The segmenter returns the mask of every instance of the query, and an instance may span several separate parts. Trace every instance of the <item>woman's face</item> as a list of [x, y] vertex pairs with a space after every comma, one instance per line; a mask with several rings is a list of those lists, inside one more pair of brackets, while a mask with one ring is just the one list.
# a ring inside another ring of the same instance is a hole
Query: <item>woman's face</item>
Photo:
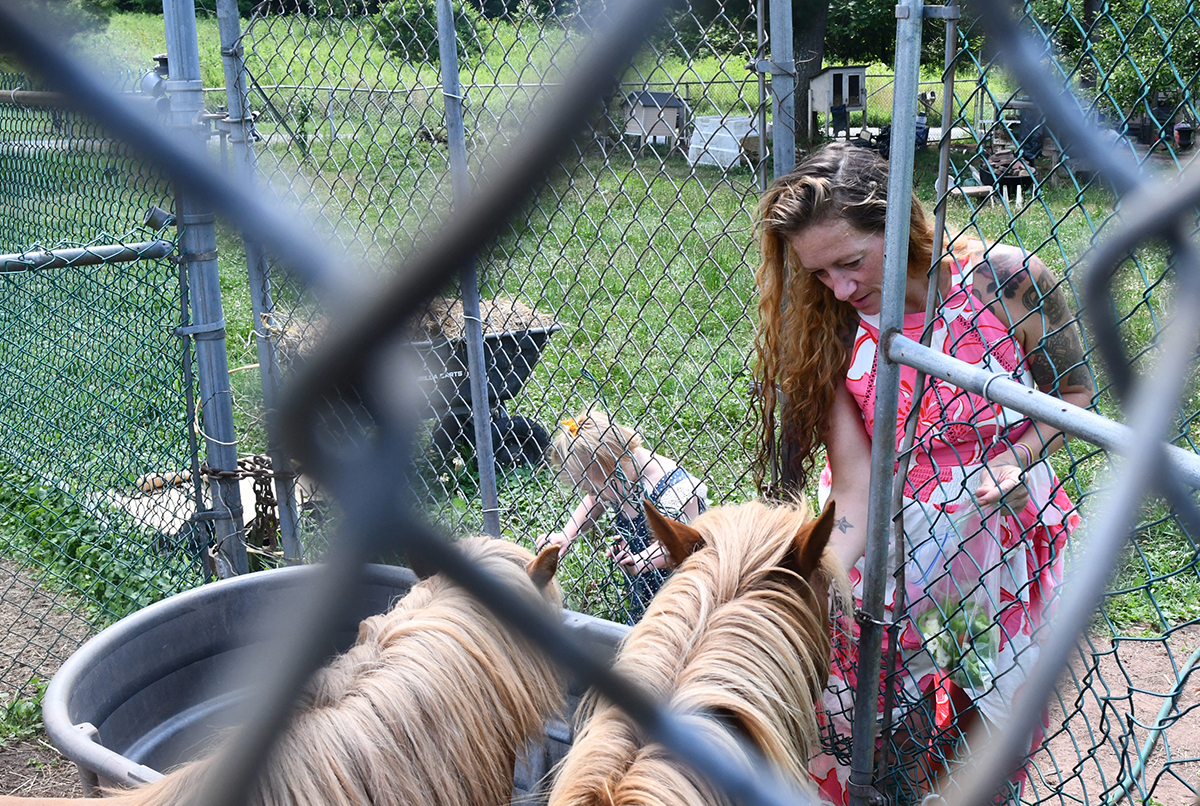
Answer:
[[789, 240], [790, 246], [803, 267], [833, 292], [838, 300], [848, 302], [861, 314], [875, 315], [880, 312], [883, 273], [884, 233], [869, 233], [861, 231], [844, 219], [834, 219], [809, 225]]

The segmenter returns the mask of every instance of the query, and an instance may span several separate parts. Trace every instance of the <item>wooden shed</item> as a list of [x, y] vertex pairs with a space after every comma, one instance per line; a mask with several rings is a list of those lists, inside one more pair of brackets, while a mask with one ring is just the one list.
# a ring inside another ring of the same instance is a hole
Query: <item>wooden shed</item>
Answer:
[[623, 105], [625, 116], [624, 135], [640, 138], [645, 144], [646, 138], [659, 137], [665, 138], [669, 147], [677, 142], [687, 121], [688, 109], [685, 102], [672, 93], [666, 92], [644, 91], [628, 95]]
[[[845, 131], [849, 137], [849, 114], [855, 112], [862, 113], [862, 127], [866, 125], [867, 90], [865, 65], [826, 68], [811, 79], [809, 87], [809, 109], [815, 116], [818, 112], [824, 115], [826, 131], [836, 135], [838, 131]], [[835, 125], [835, 110], [838, 118]]]

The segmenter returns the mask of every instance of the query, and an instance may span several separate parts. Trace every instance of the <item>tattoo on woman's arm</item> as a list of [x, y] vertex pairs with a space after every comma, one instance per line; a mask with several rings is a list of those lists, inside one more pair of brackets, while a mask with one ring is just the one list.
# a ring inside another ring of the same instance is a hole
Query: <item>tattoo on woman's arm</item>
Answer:
[[854, 527], [853, 525], [847, 518], [843, 517], [834, 522], [837, 529], [838, 528], [840, 532], [845, 533]]
[[1068, 312], [1065, 297], [1061, 289], [1049, 274], [1048, 270], [1044, 270], [1025, 291], [1022, 297], [1022, 302], [1028, 311], [1040, 310], [1050, 324], [1058, 326], [1066, 319]]
[[1011, 300], [1016, 297], [1019, 288], [1029, 277], [1026, 255], [1019, 250], [999, 249], [989, 254], [984, 265], [990, 269], [991, 277], [988, 282], [987, 289], [989, 296], [998, 299], [1002, 291], [1005, 299]]
[[1051, 387], [1058, 383], [1074, 386], [1091, 387], [1090, 376], [1084, 363], [1082, 349], [1073, 322], [1045, 336], [1039, 347], [1028, 355], [1029, 367], [1034, 380], [1039, 387], [1046, 388]]

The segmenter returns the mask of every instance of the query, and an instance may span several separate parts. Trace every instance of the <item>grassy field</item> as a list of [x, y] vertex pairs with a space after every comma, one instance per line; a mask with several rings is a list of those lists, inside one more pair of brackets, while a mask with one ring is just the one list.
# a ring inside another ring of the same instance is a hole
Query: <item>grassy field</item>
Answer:
[[[747, 411], [754, 300], [751, 213], [759, 191], [751, 169], [691, 168], [681, 154], [653, 146], [638, 152], [603, 138], [581, 144], [579, 158], [555, 172], [536, 202], [515, 214], [511, 230], [479, 258], [484, 294], [517, 299], [552, 316], [561, 324], [511, 411], [550, 425], [596, 400], [642, 432], [648, 443], [706, 477], [714, 502], [751, 496]], [[446, 151], [435, 135], [442, 122], [435, 68], [396, 61], [380, 47], [365, 20], [257, 19], [246, 35], [248, 64], [257, 81], [251, 104], [261, 110], [259, 163], [270, 189], [308, 214], [315, 227], [376, 271], [434, 233], [451, 208]], [[470, 157], [477, 177], [522, 133], [524, 115], [558, 79], [554, 55], [574, 52], [579, 43], [569, 32], [516, 22], [485, 29], [491, 45], [463, 65]], [[1074, 282], [1081, 258], [1116, 205], [1112, 195], [1099, 186], [1078, 187], [1068, 181], [1026, 196], [1023, 206], [995, 204], [975, 209], [959, 199], [949, 203], [951, 229], [1033, 250], [1056, 272]], [[1133, 549], [1108, 612], [1115, 623], [1156, 629], [1200, 613], [1192, 544], [1166, 514], [1148, 505], [1142, 543]], [[223, 223], [218, 233], [235, 402], [243, 452], [265, 447], [250, 301], [237, 228]], [[629, 78], [685, 87], [692, 114], [750, 114], [757, 102], [757, 85], [739, 55], [690, 60], [642, 56]], [[524, 539], [559, 526], [573, 500], [543, 469], [510, 471], [500, 477], [501, 520], [507, 536]], [[1140, 351], [1156, 342], [1168, 286], [1162, 252], [1149, 249], [1121, 274], [1116, 302], [1128, 342]], [[429, 464], [420, 477], [429, 508], [457, 532], [483, 527], [469, 448]], [[151, 55], [165, 49], [160, 16], [116, 15], [106, 33], [83, 36], [78, 50], [110, 69], [149, 66]], [[604, 615], [613, 594], [606, 564], [593, 557], [606, 538], [598, 534], [595, 545], [571, 557], [572, 606]], [[1077, 444], [1054, 458], [1074, 499], [1088, 505], [1108, 466], [1105, 457]], [[273, 291], [282, 321], [305, 328], [320, 318], [311, 303], [276, 276]], [[199, 19], [202, 70], [206, 87], [223, 86], [215, 19]], [[916, 180], [921, 198], [932, 206], [936, 159], [931, 149], [917, 155]], [[891, 105], [885, 66], [871, 66], [874, 124]], [[969, 97], [983, 86], [977, 76], [961, 78], [958, 96], [970, 114]], [[1002, 74], [988, 73], [985, 90], [1000, 97], [1012, 90]], [[1118, 412], [1109, 396], [1101, 394], [1096, 406], [1110, 417]], [[955, 164], [960, 171], [972, 154], [959, 152]], [[222, 91], [208, 95], [210, 108], [222, 102]], [[922, 80], [936, 80], [938, 69], [929, 67]]]

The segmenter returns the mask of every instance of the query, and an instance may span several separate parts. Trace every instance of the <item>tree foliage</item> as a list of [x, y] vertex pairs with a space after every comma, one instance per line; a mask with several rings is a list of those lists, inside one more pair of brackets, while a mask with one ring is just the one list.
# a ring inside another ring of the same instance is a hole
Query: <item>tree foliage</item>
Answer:
[[68, 40], [78, 34], [87, 31], [102, 31], [106, 29], [111, 12], [118, 7], [113, 0], [26, 0], [21, 6], [28, 20], [34, 21], [44, 30], [57, 38]]
[[894, 0], [830, 0], [825, 43], [827, 60], [848, 63], [894, 62], [896, 23]]
[[[437, 63], [439, 56], [436, 10], [434, 0], [394, 0], [383, 5], [378, 14], [372, 18], [380, 43], [389, 51], [408, 62]], [[455, 3], [454, 12], [458, 56], [460, 60], [480, 53], [482, 49], [478, 28], [480, 14], [474, 7]]]
[[1089, 21], [1080, 0], [1034, 0], [1028, 4], [1029, 16], [1054, 49], [1058, 62], [1073, 80], [1095, 94], [1101, 107], [1110, 106], [1106, 111], [1125, 117], [1149, 111], [1162, 102], [1173, 107], [1183, 101], [1200, 78], [1200, 8], [1194, 0], [1127, 0], [1123, 2], [1093, 3], [1097, 8]]

